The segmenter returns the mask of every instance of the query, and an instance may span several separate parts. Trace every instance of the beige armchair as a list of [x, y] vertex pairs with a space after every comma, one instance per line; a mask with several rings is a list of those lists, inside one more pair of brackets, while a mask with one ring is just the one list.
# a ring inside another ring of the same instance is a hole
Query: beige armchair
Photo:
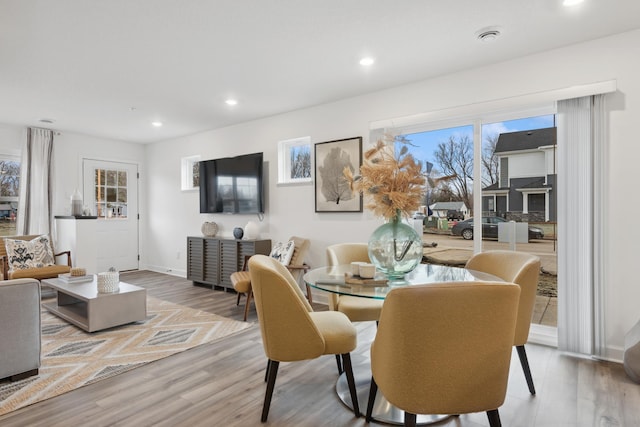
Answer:
[[40, 365], [41, 347], [40, 288], [39, 282], [34, 279], [15, 279], [11, 280], [0, 281], [0, 333], [0, 353], [2, 361], [0, 365], [0, 380], [9, 377], [12, 381], [22, 379], [32, 375], [37, 375]]
[[529, 390], [532, 395], [536, 393], [524, 345], [527, 343], [534, 308], [541, 264], [540, 259], [536, 256], [522, 252], [495, 250], [476, 254], [466, 263], [466, 268], [491, 274], [509, 282], [517, 283], [521, 288], [518, 309], [518, 316], [514, 341], [528, 386]]
[[367, 420], [370, 421], [378, 387], [388, 402], [405, 412], [405, 426], [415, 426], [417, 414], [460, 414], [486, 411], [491, 426], [500, 426], [499, 408], [505, 399], [520, 290], [517, 285], [500, 282], [448, 282], [391, 289], [385, 300], [375, 338], [371, 348], [372, 381], [367, 410]]
[[[253, 294], [251, 284], [250, 275], [248, 271], [248, 260], [251, 256], [245, 256], [244, 263], [242, 270], [231, 274], [230, 279], [234, 288], [238, 295], [236, 305], [239, 305], [240, 299], [242, 295], [246, 296], [244, 315], [244, 321], [248, 320], [247, 319], [250, 305]], [[300, 278], [304, 272], [308, 271], [310, 267], [304, 261], [310, 245], [310, 240], [294, 236], [289, 239], [294, 242], [294, 249], [293, 254], [289, 263], [286, 267], [292, 274], [298, 283]], [[307, 297], [310, 303], [312, 302], [310, 288], [307, 284]]]
[[249, 261], [249, 270], [261, 332], [264, 351], [268, 359], [266, 375], [267, 385], [261, 420], [266, 422], [274, 389], [279, 363], [313, 359], [326, 354], [342, 355], [355, 414], [360, 415], [351, 363], [350, 352], [356, 348], [357, 341], [355, 328], [344, 314], [330, 311], [314, 312], [289, 270], [278, 261], [265, 255], [253, 255]]
[[[329, 293], [329, 309], [339, 311], [347, 315], [351, 321], [378, 321], [384, 300], [380, 300], [335, 294], [336, 293]], [[328, 266], [334, 266], [358, 261], [365, 262], [370, 262], [368, 254], [368, 245], [364, 243], [342, 243], [328, 246], [326, 250]]]

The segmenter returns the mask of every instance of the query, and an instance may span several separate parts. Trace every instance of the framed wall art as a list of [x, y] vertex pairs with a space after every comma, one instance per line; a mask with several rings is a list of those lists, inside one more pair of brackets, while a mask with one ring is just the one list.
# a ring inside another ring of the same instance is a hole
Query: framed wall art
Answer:
[[315, 212], [362, 212], [363, 208], [362, 195], [358, 192], [352, 192], [344, 175], [344, 168], [349, 168], [354, 175], [359, 174], [359, 169], [362, 163], [362, 137], [351, 138], [331, 141], [315, 144]]
[[312, 164], [313, 166], [311, 141], [309, 136], [306, 137], [296, 138], [278, 142], [278, 184], [286, 184], [311, 183], [313, 179], [312, 174]]

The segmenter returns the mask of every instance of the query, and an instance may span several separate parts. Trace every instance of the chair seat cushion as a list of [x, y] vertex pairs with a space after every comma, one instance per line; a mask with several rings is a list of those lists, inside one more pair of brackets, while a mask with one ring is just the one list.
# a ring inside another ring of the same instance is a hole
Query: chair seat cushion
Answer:
[[239, 293], [247, 293], [251, 288], [251, 284], [250, 275], [248, 271], [239, 271], [231, 274], [230, 279], [235, 290]]
[[351, 352], [356, 348], [357, 342], [357, 331], [347, 316], [342, 313], [333, 311], [326, 311], [322, 312], [310, 312], [309, 314], [314, 323], [319, 330], [325, 342], [325, 347], [324, 354], [342, 354]]
[[355, 297], [346, 295], [341, 295], [339, 299], [337, 310], [347, 315], [347, 316], [352, 322], [367, 321], [378, 321], [384, 300], [380, 300], [368, 298]]
[[56, 278], [60, 274], [66, 273], [70, 272], [71, 267], [64, 265], [51, 265], [46, 267], [34, 268], [30, 268], [18, 270], [12, 271], [14, 272], [9, 272], [8, 277], [10, 279], [25, 278], [44, 279], [51, 278]]

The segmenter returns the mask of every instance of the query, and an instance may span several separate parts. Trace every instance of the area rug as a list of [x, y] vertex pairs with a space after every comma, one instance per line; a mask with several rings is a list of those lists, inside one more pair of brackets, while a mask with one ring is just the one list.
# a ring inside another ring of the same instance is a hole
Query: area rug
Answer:
[[147, 297], [147, 317], [144, 321], [92, 333], [85, 332], [42, 309], [42, 362], [39, 375], [14, 382], [0, 381], [0, 415], [110, 377], [145, 364], [230, 335], [248, 328], [251, 324], [229, 319], [210, 313]]

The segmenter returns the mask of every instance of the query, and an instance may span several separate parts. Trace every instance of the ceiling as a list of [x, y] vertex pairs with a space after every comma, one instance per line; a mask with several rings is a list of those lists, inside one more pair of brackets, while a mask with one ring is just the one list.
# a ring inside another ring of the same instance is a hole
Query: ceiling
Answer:
[[[588, 0], [571, 8], [562, 7], [562, 0], [464, 0], [446, 1], [424, 0], [71, 0], [0, 0], [0, 123], [24, 126], [35, 126], [114, 139], [145, 143], [191, 134], [324, 103], [610, 35], [640, 28], [640, 0]], [[497, 26], [502, 36], [491, 42], [480, 42], [476, 36], [481, 29]], [[358, 64], [362, 56], [375, 57], [375, 63], [367, 68]], [[224, 104], [227, 98], [238, 99], [235, 107]], [[152, 127], [151, 121], [162, 121], [162, 127]], [[42, 123], [41, 119], [53, 120], [52, 124]]]

